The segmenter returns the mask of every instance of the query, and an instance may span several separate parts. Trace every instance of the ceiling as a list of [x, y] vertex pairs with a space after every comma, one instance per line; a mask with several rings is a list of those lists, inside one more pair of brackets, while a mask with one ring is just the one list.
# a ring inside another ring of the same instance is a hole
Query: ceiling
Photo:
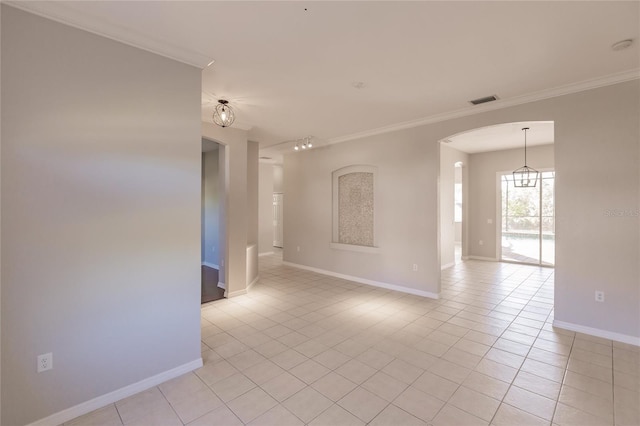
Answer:
[[461, 151], [471, 154], [490, 151], [496, 151], [517, 148], [524, 148], [524, 133], [523, 128], [528, 127], [527, 134], [527, 147], [552, 144], [554, 143], [554, 123], [551, 121], [530, 121], [526, 122], [516, 122], [503, 124], [475, 129], [448, 137], [444, 142], [449, 146]]
[[[11, 5], [203, 68], [203, 120], [209, 120], [217, 99], [228, 99], [236, 112], [235, 126], [248, 130], [250, 139], [259, 142], [262, 149], [290, 148], [292, 141], [313, 134], [315, 146], [516, 104], [640, 77], [639, 32], [640, 1], [534, 1], [530, 2], [448, 1], [403, 2], [393, 1], [250, 2], [246, 1], [130, 1], [7, 2]], [[471, 107], [469, 100], [495, 94], [501, 99], [492, 103]], [[613, 52], [611, 44], [629, 38], [636, 40], [630, 48]]]

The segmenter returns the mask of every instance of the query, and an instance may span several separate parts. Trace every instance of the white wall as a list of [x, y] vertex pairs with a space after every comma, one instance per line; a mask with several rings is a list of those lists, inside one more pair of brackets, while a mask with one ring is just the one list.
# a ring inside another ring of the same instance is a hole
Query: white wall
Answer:
[[224, 223], [221, 227], [225, 243], [225, 255], [221, 263], [221, 281], [226, 284], [225, 296], [230, 297], [246, 293], [247, 284], [247, 249], [249, 233], [249, 221], [258, 215], [257, 208], [250, 209], [248, 195], [248, 150], [247, 131], [230, 127], [222, 128], [210, 122], [202, 122], [202, 137], [216, 142], [222, 145], [220, 155], [224, 160], [224, 165], [219, 169], [224, 170], [224, 191], [220, 191], [223, 199], [222, 205]]
[[[630, 214], [622, 217], [606, 215], [612, 211], [634, 212], [639, 208], [640, 192], [640, 94], [639, 79], [628, 82], [418, 127], [365, 138], [303, 153], [285, 155], [285, 260], [308, 266], [429, 291], [437, 291], [440, 271], [437, 249], [437, 183], [439, 163], [437, 142], [454, 134], [484, 126], [521, 121], [555, 121], [554, 159], [556, 174], [556, 263], [555, 317], [566, 327], [587, 327], [590, 332], [618, 333], [617, 339], [640, 339], [640, 280], [638, 267], [640, 234], [638, 217]], [[384, 206], [380, 213], [380, 254], [357, 253], [332, 250], [328, 246], [331, 236], [331, 207], [330, 172], [348, 164], [371, 164], [379, 167], [379, 195]], [[594, 302], [594, 290], [606, 291], [606, 303]], [[416, 274], [410, 271], [411, 263], [419, 263], [422, 268]], [[487, 220], [487, 212], [478, 214], [480, 220]]]
[[259, 215], [259, 243], [258, 248], [260, 254], [265, 253], [273, 252], [274, 229], [273, 224], [273, 203], [274, 181], [274, 165], [267, 163], [260, 163], [259, 166]]
[[202, 262], [210, 266], [219, 267], [219, 256], [221, 246], [219, 232], [220, 213], [219, 176], [219, 149], [202, 153], [202, 227], [201, 231], [202, 235], [202, 249], [201, 256]]
[[283, 165], [279, 164], [275, 164], [273, 167], [273, 193], [284, 193], [284, 170]]
[[[2, 19], [2, 242], [2, 425], [25, 424], [178, 367], [200, 364], [200, 165], [201, 157], [200, 112], [201, 70], [2, 5]], [[53, 352], [53, 370], [38, 374], [35, 367], [37, 354]]]
[[[524, 148], [506, 150], [472, 154], [469, 157], [469, 240], [467, 245], [469, 256], [497, 260], [500, 241], [499, 236], [501, 224], [497, 220], [498, 209], [500, 208], [500, 200], [497, 173], [512, 171], [522, 166], [524, 162]], [[527, 165], [539, 170], [548, 169], [554, 169], [554, 146], [550, 145], [527, 147]], [[483, 240], [483, 246], [478, 243]], [[493, 223], [488, 223], [489, 219]]]
[[455, 199], [454, 195], [455, 173], [455, 163], [462, 162], [466, 167], [468, 163], [468, 154], [457, 150], [442, 143], [440, 145], [440, 207], [440, 263], [443, 268], [451, 266], [455, 263], [455, 250], [456, 232], [454, 218], [454, 209]]
[[[439, 291], [438, 232], [435, 221], [437, 216], [437, 181], [439, 158], [437, 143], [426, 144], [419, 128], [402, 131], [285, 155], [284, 166], [286, 200], [284, 204], [284, 261], [402, 287], [416, 293], [436, 295]], [[378, 168], [375, 198], [376, 241], [379, 246], [379, 253], [368, 253], [335, 249], [330, 247], [332, 235], [332, 171], [351, 165], [370, 165]], [[418, 264], [418, 271], [413, 271], [412, 264]]]

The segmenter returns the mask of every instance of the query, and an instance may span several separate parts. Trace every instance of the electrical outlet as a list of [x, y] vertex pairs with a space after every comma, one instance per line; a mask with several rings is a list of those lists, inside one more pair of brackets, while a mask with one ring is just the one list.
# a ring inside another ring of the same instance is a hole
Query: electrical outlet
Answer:
[[483, 246], [484, 243], [483, 240], [479, 240], [479, 245], [482, 246]]
[[416, 272], [418, 271], [418, 266], [417, 264], [413, 264], [413, 271]]
[[45, 354], [39, 355], [37, 358], [37, 371], [38, 373], [53, 369], [52, 358], [52, 353], [47, 353]]
[[487, 219], [487, 224], [493, 224], [493, 220], [491, 219]]
[[603, 291], [595, 291], [595, 301], [598, 302], [604, 302], [605, 300], [605, 296]]
[[297, 252], [300, 252], [300, 246], [297, 246], [296, 249]]

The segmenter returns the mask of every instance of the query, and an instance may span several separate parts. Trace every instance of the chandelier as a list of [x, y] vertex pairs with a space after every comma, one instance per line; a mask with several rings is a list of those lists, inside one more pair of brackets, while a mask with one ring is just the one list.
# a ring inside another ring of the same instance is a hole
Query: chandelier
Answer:
[[535, 187], [538, 179], [539, 172], [532, 168], [527, 166], [527, 133], [528, 127], [522, 128], [524, 132], [524, 166], [520, 168], [513, 171], [514, 187]]
[[216, 106], [212, 116], [214, 123], [222, 127], [229, 127], [233, 123], [235, 119], [235, 115], [233, 109], [228, 105], [228, 101], [221, 99]]

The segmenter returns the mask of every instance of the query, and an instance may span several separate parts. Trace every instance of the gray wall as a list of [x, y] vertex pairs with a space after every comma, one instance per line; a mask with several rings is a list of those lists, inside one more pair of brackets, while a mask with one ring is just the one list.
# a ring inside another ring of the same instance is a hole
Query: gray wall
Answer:
[[[444, 144], [440, 144], [440, 149], [440, 253], [441, 259], [440, 263], [442, 267], [450, 266], [455, 262], [454, 253], [455, 253], [456, 227], [454, 222], [455, 186], [455, 162], [462, 162], [465, 168], [468, 167], [469, 155]], [[463, 202], [463, 208], [466, 208], [467, 204]], [[463, 219], [467, 219], [466, 218], [463, 212]], [[463, 185], [464, 190], [467, 185]], [[467, 244], [465, 240], [465, 249]], [[466, 229], [466, 224], [463, 222]]]
[[265, 163], [259, 163], [259, 194], [258, 198], [259, 220], [259, 253], [266, 253], [273, 252], [273, 204], [274, 178], [275, 168], [273, 164]]
[[[330, 271], [432, 291], [439, 290], [437, 183], [439, 163], [438, 141], [454, 134], [484, 126], [521, 121], [555, 121], [556, 214], [557, 218], [555, 317], [566, 326], [587, 327], [638, 339], [640, 335], [640, 296], [639, 257], [640, 225], [634, 213], [639, 208], [640, 192], [640, 89], [638, 79], [628, 82], [390, 133], [374, 136], [293, 155], [285, 155], [286, 191], [284, 260]], [[380, 254], [358, 253], [331, 249], [331, 171], [349, 164], [371, 164], [379, 167], [379, 195], [383, 207], [380, 211]], [[606, 291], [606, 303], [594, 302], [594, 290]], [[410, 271], [411, 263], [418, 263], [421, 269], [416, 273]], [[622, 216], [612, 216], [617, 211], [630, 212]], [[479, 218], [486, 221], [486, 213]]]
[[[23, 425], [93, 398], [200, 359], [200, 173], [201, 151], [200, 96], [201, 73], [198, 69], [2, 5], [2, 231], [2, 425]], [[38, 374], [35, 367], [37, 355], [52, 351], [54, 370]]]
[[[499, 189], [497, 177], [497, 173], [513, 171], [523, 165], [524, 157], [524, 149], [512, 149], [508, 150], [497, 151], [473, 154], [469, 156], [469, 214], [468, 223], [469, 227], [468, 256], [497, 260], [497, 253], [500, 242], [498, 235], [501, 225], [497, 221], [497, 215], [500, 201], [498, 197]], [[554, 146], [550, 145], [527, 147], [527, 164], [531, 167], [541, 170], [554, 168]], [[481, 239], [484, 245], [478, 244]], [[493, 223], [488, 223], [489, 218]]]
[[214, 265], [219, 267], [220, 250], [221, 246], [219, 231], [220, 214], [219, 175], [219, 149], [202, 153], [202, 224], [201, 235], [202, 233], [201, 256], [202, 262], [210, 266]]

